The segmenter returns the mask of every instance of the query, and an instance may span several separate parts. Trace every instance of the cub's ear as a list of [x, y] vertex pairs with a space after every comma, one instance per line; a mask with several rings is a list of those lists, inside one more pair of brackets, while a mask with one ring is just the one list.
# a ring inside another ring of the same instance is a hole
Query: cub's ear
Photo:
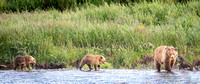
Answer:
[[177, 51], [177, 48], [174, 48], [175, 51]]
[[100, 56], [101, 60], [103, 57], [104, 56]]

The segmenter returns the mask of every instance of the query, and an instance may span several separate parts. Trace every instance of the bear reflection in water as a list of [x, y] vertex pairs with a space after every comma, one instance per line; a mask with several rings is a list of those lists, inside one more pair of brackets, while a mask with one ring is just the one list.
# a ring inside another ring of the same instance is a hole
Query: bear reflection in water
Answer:
[[92, 64], [94, 64], [95, 71], [97, 71], [97, 67], [99, 70], [100, 68], [99, 62], [103, 62], [101, 63], [106, 64], [106, 58], [105, 60], [104, 56], [96, 55], [85, 55], [82, 59], [80, 65], [80, 71], [82, 67], [83, 67], [86, 63], [89, 68], [89, 72], [90, 71], [92, 70], [91, 65]]

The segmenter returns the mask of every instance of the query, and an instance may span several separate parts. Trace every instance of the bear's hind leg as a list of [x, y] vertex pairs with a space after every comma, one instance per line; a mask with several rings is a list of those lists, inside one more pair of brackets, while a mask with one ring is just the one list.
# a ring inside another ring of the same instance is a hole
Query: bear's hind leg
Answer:
[[14, 69], [15, 71], [17, 68], [15, 64]]
[[155, 62], [155, 66], [158, 71], [159, 73], [160, 71], [160, 67], [161, 67], [160, 63], [156, 60], [153, 62]]
[[18, 70], [17, 69], [19, 65], [20, 64], [16, 63], [14, 65], [14, 70]]
[[81, 69], [85, 64], [85, 62], [81, 61], [79, 68], [81, 71]]
[[98, 65], [99, 64], [94, 64], [95, 71], [97, 71]]
[[91, 65], [92, 64], [87, 64], [88, 68], [89, 66], [89, 71], [91, 71], [92, 70]]
[[24, 65], [25, 64], [21, 64], [20, 66], [22, 71], [23, 71]]

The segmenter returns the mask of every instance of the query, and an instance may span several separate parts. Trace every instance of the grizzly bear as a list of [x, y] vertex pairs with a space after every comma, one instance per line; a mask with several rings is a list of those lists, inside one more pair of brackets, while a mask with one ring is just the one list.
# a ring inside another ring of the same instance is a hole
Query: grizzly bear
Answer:
[[106, 64], [106, 58], [105, 60], [104, 56], [96, 55], [85, 55], [82, 59], [80, 65], [80, 71], [82, 67], [83, 67], [86, 63], [89, 68], [89, 72], [90, 71], [92, 70], [91, 65], [92, 64], [94, 64], [95, 71], [97, 71], [97, 66], [99, 70], [100, 68], [99, 62], [103, 62], [101, 63]]
[[172, 46], [162, 46], [158, 47], [155, 51], [154, 58], [154, 64], [158, 71], [159, 72], [160, 72], [160, 68], [162, 64], [164, 65], [164, 69], [168, 71], [168, 72], [172, 72], [171, 71], [176, 61], [176, 59], [178, 55], [177, 48], [175, 48]]
[[26, 68], [30, 69], [30, 64], [34, 63], [35, 65], [36, 61], [32, 56], [16, 56], [14, 60], [14, 70], [16, 70], [20, 65], [22, 71], [24, 67], [28, 67]]

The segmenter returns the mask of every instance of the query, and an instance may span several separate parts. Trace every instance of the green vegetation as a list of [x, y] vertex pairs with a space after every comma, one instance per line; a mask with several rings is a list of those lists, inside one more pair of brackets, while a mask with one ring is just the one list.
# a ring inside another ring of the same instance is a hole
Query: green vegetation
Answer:
[[[62, 12], [54, 9], [47, 11], [38, 10], [33, 12], [28, 12], [4, 13], [0, 14], [0, 63], [11, 63], [16, 55], [32, 55], [36, 59], [38, 63], [50, 63], [61, 64], [64, 62], [68, 64], [81, 60], [84, 55], [89, 54], [95, 54], [104, 55], [108, 63], [112, 64], [105, 67], [122, 68], [134, 68], [134, 64], [138, 63], [142, 56], [149, 55], [153, 54], [156, 47], [163, 45], [172, 45], [178, 48], [179, 55], [185, 55], [188, 61], [194, 61], [200, 58], [200, 1], [192, 1], [185, 4], [164, 3], [157, 1], [149, 3], [145, 2], [126, 6], [118, 4], [111, 4], [109, 5], [105, 3], [99, 6], [93, 5], [88, 5], [83, 8], [75, 8], [74, 11], [70, 10], [66, 10]], [[149, 43], [153, 44], [154, 47], [150, 46]]]
[[165, 2], [182, 3], [187, 3], [189, 1], [195, 1], [193, 0], [0, 0], [0, 13], [1, 11], [8, 12], [12, 11], [13, 12], [18, 11], [22, 12], [21, 11], [29, 10], [27, 11], [32, 11], [40, 9], [47, 10], [53, 8], [57, 9], [58, 10], [62, 11], [66, 9], [74, 9], [76, 7], [83, 7], [88, 5], [89, 4], [97, 5], [98, 6], [103, 4], [106, 3], [110, 5], [110, 4], [114, 3], [127, 4], [125, 5], [132, 4], [134, 2], [149, 2], [158, 1]]
[[[100, 69], [106, 69], [104, 68], [108, 69], [112, 69], [112, 67], [113, 69], [112, 64], [109, 63], [103, 64], [100, 63]], [[81, 68], [85, 69], [89, 69], [87, 65], [85, 65]], [[94, 65], [90, 65], [92, 66], [92, 69], [94, 69]]]

